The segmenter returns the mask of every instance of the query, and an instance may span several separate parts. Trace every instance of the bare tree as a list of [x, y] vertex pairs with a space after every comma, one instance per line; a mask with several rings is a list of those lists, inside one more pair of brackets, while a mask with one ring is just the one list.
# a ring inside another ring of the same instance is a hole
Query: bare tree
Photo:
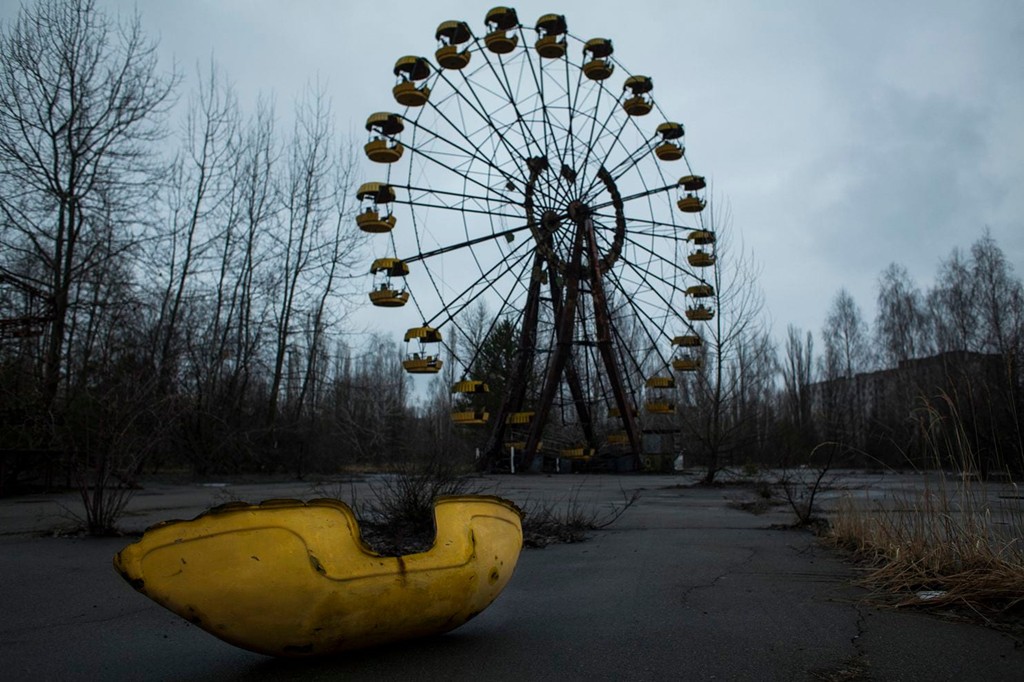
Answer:
[[798, 447], [810, 445], [812, 439], [811, 398], [809, 388], [815, 377], [813, 361], [813, 334], [808, 331], [803, 339], [799, 329], [790, 323], [787, 328], [784, 358], [781, 369], [783, 381], [783, 390], [785, 413], [795, 431]]
[[927, 341], [927, 316], [923, 297], [904, 266], [892, 262], [883, 272], [878, 282], [877, 308], [875, 325], [875, 338], [887, 366], [894, 367], [903, 361], [929, 354], [931, 349]]
[[975, 297], [975, 304], [979, 311], [979, 323], [982, 329], [981, 346], [982, 351], [998, 353], [1008, 358], [1019, 355], [1022, 340], [1021, 335], [1024, 328], [1024, 287], [1019, 279], [1013, 275], [1012, 267], [1007, 261], [1005, 255], [987, 228], [982, 237], [973, 244], [971, 250]]
[[841, 288], [834, 298], [823, 329], [824, 352], [822, 374], [824, 379], [851, 378], [858, 373], [871, 369], [868, 328], [860, 309], [851, 295], [845, 288]]
[[934, 287], [928, 291], [927, 305], [932, 328], [932, 346], [939, 352], [955, 350], [977, 350], [981, 336], [975, 299], [975, 282], [970, 263], [959, 248], [955, 248], [947, 259], [941, 262]]
[[[43, 358], [42, 407], [48, 411], [54, 404], [67, 363], [66, 346], [71, 298], [75, 285], [107, 259], [120, 256], [133, 241], [129, 227], [138, 210], [151, 200], [155, 167], [151, 144], [162, 136], [161, 121], [178, 78], [158, 73], [155, 46], [144, 37], [137, 17], [117, 24], [97, 9], [94, 0], [42, 0], [24, 8], [0, 38], [0, 238], [6, 269], [14, 267], [27, 284], [47, 292], [51, 310]], [[115, 240], [103, 234], [108, 229], [117, 231]]]
[[197, 280], [206, 269], [206, 255], [226, 232], [229, 240], [234, 227], [234, 211], [224, 212], [225, 205], [230, 206], [230, 182], [238, 148], [239, 115], [234, 95], [223, 74], [211, 63], [206, 76], [200, 74], [199, 85], [190, 98], [179, 153], [173, 163], [167, 188], [168, 200], [168, 228], [158, 244], [158, 263], [166, 268], [160, 279], [166, 280], [161, 297], [155, 349], [159, 392], [166, 393], [176, 368], [180, 347], [180, 326], [186, 295], [202, 286]]
[[841, 443], [850, 443], [862, 436], [863, 414], [863, 403], [857, 389], [856, 374], [870, 369], [869, 359], [868, 328], [862, 317], [860, 308], [846, 289], [842, 288], [835, 296], [822, 332], [824, 353], [819, 360], [819, 375], [822, 380], [821, 413], [826, 438]]
[[761, 381], [744, 374], [743, 368], [750, 369], [753, 359], [758, 358], [757, 364], [763, 368], [774, 367], [774, 351], [766, 341], [763, 315], [763, 293], [757, 283], [759, 269], [751, 254], [732, 241], [730, 212], [727, 207], [718, 209], [719, 202], [708, 202], [706, 224], [714, 231], [716, 263], [712, 276], [714, 317], [700, 332], [703, 342], [704, 363], [692, 386], [682, 387], [693, 407], [683, 412], [684, 430], [701, 445], [706, 464], [705, 482], [711, 484], [722, 466], [722, 455], [740, 445], [739, 438], [745, 427], [751, 411], [739, 409], [747, 394], [747, 383]]
[[[337, 287], [341, 280], [339, 267], [350, 267], [356, 248], [362, 239], [351, 217], [350, 197], [354, 171], [353, 158], [337, 155], [330, 105], [322, 91], [312, 89], [298, 105], [294, 134], [289, 143], [290, 150], [281, 185], [281, 224], [277, 238], [276, 259], [279, 274], [273, 292], [275, 307], [273, 354], [267, 421], [272, 426], [277, 417], [287, 354], [302, 353], [306, 357], [315, 356], [323, 346], [322, 329], [327, 302], [339, 292]], [[300, 346], [298, 332], [303, 321], [310, 325], [312, 348]], [[301, 389], [296, 396], [305, 399], [306, 391]], [[310, 368], [307, 362], [306, 377]]]

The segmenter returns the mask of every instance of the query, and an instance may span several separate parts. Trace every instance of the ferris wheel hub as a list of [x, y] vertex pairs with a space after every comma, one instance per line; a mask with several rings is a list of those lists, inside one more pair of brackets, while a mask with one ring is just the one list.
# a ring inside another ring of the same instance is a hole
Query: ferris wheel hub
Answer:
[[575, 200], [569, 203], [567, 213], [572, 220], [577, 223], [581, 223], [587, 219], [591, 214], [591, 210], [588, 205], [578, 200]]

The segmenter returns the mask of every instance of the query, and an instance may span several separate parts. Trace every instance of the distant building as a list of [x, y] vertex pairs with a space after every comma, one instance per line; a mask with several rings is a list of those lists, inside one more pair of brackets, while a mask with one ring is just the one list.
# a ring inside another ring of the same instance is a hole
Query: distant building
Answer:
[[[898, 367], [815, 383], [808, 387], [812, 410], [823, 440], [835, 440], [853, 448], [850, 464], [868, 465], [932, 467], [937, 465], [976, 468], [984, 475], [1004, 470], [1021, 471], [1020, 416], [1014, 406], [1020, 406], [1019, 389], [1011, 378], [1016, 375], [1002, 355], [960, 351], [951, 351], [928, 357], [899, 362]], [[966, 453], [973, 461], [960, 461]]]

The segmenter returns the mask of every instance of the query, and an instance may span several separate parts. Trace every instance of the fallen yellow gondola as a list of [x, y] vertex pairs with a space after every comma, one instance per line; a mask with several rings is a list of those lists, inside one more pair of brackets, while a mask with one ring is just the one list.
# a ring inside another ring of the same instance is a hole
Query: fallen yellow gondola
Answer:
[[231, 503], [190, 520], [160, 523], [114, 557], [114, 567], [133, 587], [166, 608], [228, 643], [266, 655], [292, 657], [324, 655], [410, 638], [438, 634], [457, 628], [491, 604], [511, 578], [522, 546], [521, 512], [509, 501], [489, 496], [439, 497], [434, 507], [436, 538], [429, 551], [397, 557], [381, 557], [362, 543], [356, 518], [349, 507], [338, 500], [277, 500], [255, 505]]

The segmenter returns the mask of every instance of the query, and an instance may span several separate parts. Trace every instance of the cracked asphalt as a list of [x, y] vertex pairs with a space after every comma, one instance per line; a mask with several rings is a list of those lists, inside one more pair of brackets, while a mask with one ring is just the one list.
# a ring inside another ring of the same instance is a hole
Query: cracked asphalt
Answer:
[[[641, 498], [619, 520], [584, 543], [524, 551], [512, 580], [498, 600], [478, 617], [450, 634], [319, 660], [276, 660], [237, 649], [216, 639], [132, 591], [111, 568], [111, 557], [132, 538], [90, 539], [37, 536], [60, 521], [55, 498], [44, 496], [0, 500], [0, 675], [6, 680], [463, 680], [1018, 680], [1024, 677], [1024, 648], [1011, 636], [973, 624], [941, 620], [924, 613], [871, 607], [865, 592], [852, 584], [856, 571], [806, 532], [770, 528], [790, 519], [782, 507], [758, 516], [733, 508], [730, 502], [748, 493], [741, 490], [677, 487], [673, 478], [651, 476], [549, 477], [494, 477], [497, 492], [519, 502], [576, 498], [599, 512], [622, 502], [623, 490], [641, 489]], [[201, 486], [152, 486], [134, 500], [126, 523], [139, 529], [158, 519], [189, 517], [226, 496]], [[230, 495], [251, 500], [284, 496], [310, 497], [307, 484], [233, 485]]]

